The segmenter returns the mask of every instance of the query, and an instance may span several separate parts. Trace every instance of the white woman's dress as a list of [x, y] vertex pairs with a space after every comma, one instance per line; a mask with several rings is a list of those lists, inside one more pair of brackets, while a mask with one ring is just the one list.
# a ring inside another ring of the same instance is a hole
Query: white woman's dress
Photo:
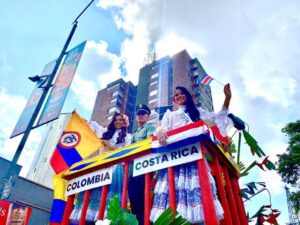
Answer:
[[[119, 201], [121, 201], [122, 192], [124, 175], [123, 164], [118, 164], [113, 167], [112, 183], [109, 186], [107, 198], [107, 205], [110, 199], [115, 195], [118, 194], [119, 198]], [[100, 200], [101, 194], [101, 188], [96, 188], [91, 190], [91, 194], [86, 216], [86, 222], [93, 222], [97, 220]], [[79, 224], [79, 221], [81, 213], [82, 204], [83, 202], [84, 192], [78, 194], [77, 201], [71, 214], [70, 219], [71, 225], [75, 225]], [[117, 129], [111, 139], [107, 140], [111, 145], [117, 148], [121, 148], [131, 144], [131, 134], [126, 133], [125, 139], [123, 143], [116, 144], [117, 142], [118, 135], [121, 130]], [[94, 121], [87, 122], [90, 127], [100, 139], [101, 137], [102, 139], [103, 133], [107, 131], [107, 128], [101, 127], [98, 123]], [[103, 148], [99, 149], [99, 155], [107, 152], [112, 151], [104, 146]]]
[[[204, 222], [204, 218], [201, 193], [198, 173], [197, 162], [191, 162], [174, 167], [176, 198], [177, 211], [186, 219], [191, 223], [200, 223]], [[150, 220], [154, 222], [169, 206], [169, 202], [167, 173], [167, 169], [158, 171], [157, 182], [154, 191], [154, 200], [150, 216]], [[185, 113], [185, 107], [179, 107], [179, 109], [175, 111], [167, 111], [164, 116], [161, 122], [162, 128], [166, 131], [178, 128], [184, 126], [193, 122], [187, 113]], [[227, 116], [228, 111], [224, 106], [219, 113], [209, 112], [201, 108], [198, 108], [200, 114], [200, 118], [209, 124], [216, 124], [219, 128], [222, 135], [226, 136], [226, 130], [232, 125], [232, 121]], [[209, 178], [213, 194], [215, 208], [217, 216], [219, 220], [223, 219], [223, 215], [224, 213], [221, 205], [217, 197], [216, 190], [216, 185], [213, 177], [211, 174], [208, 163], [206, 163], [209, 173]], [[203, 160], [206, 160], [204, 156]]]

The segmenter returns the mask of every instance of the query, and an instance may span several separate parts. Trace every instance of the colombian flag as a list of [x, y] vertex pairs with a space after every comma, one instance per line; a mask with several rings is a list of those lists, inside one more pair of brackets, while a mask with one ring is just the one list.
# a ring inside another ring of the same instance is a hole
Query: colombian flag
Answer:
[[50, 220], [50, 225], [57, 225], [61, 224], [66, 204], [65, 189], [67, 181], [62, 178], [62, 172], [61, 174], [55, 175], [54, 175], [53, 179], [54, 191], [54, 195], [53, 199], [52, 210]]
[[56, 147], [50, 160], [51, 165], [56, 174], [57, 174], [68, 168], [75, 163], [80, 161], [86, 158], [98, 150], [103, 145], [101, 141], [91, 129], [83, 118], [82, 118], [74, 111], [71, 118]]

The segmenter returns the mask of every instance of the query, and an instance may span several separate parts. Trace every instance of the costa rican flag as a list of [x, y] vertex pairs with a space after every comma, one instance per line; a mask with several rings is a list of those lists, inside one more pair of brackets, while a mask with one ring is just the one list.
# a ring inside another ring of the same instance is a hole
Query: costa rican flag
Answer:
[[159, 153], [171, 151], [178, 148], [196, 143], [200, 141], [205, 141], [203, 140], [211, 141], [208, 128], [203, 121], [197, 121], [199, 122], [192, 123], [185, 126], [174, 129], [167, 132], [167, 145], [160, 145], [157, 135], [153, 136], [152, 139], [152, 150], [150, 150], [154, 153]]
[[202, 78], [200, 79], [200, 83], [204, 85], [209, 85], [210, 83], [213, 79], [212, 77], [208, 75], [206, 75], [202, 76]]

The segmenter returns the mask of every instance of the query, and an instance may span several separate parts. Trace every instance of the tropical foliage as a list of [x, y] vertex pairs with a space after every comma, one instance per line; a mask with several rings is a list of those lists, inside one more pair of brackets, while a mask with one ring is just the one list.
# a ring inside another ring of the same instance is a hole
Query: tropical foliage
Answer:
[[[122, 209], [119, 204], [118, 195], [116, 195], [110, 200], [108, 208], [108, 214], [107, 219], [111, 222], [108, 224], [113, 225], [138, 225], [138, 222], [136, 216], [132, 214], [126, 209]], [[170, 207], [163, 212], [155, 222], [153, 225], [189, 225], [190, 223], [185, 220], [176, 210], [174, 213]]]
[[297, 122], [292, 122], [287, 124], [281, 131], [289, 138], [289, 146], [284, 154], [278, 155], [279, 160], [278, 161], [278, 173], [282, 178], [284, 182], [296, 188], [297, 191], [291, 193], [291, 197], [290, 199], [293, 203], [296, 213], [299, 213], [300, 209], [300, 152], [300, 120], [295, 121]]

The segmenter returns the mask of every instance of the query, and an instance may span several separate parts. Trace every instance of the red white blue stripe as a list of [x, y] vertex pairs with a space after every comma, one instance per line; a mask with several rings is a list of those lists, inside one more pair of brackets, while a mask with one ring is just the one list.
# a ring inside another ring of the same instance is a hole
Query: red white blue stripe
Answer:
[[207, 75], [203, 75], [200, 80], [200, 83], [204, 85], [209, 85], [210, 83], [213, 79], [211, 76]]
[[153, 136], [152, 141], [152, 150], [150, 150], [154, 153], [158, 153], [167, 152], [177, 148], [199, 142], [200, 141], [207, 140], [211, 140], [209, 135], [208, 132], [209, 132], [208, 128], [203, 121], [197, 121], [199, 122], [192, 123], [185, 126], [174, 129], [167, 132], [167, 145], [160, 145], [157, 135]]

